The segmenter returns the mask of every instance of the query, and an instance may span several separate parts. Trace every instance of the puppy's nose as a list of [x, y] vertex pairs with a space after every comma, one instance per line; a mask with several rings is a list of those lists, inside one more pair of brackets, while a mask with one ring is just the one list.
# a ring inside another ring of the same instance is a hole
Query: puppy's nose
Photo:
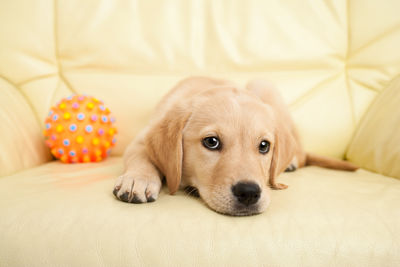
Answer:
[[261, 193], [261, 189], [260, 188], [257, 184], [249, 182], [240, 182], [233, 186], [232, 187], [232, 192], [239, 202], [247, 206], [249, 206], [257, 202], [260, 197]]

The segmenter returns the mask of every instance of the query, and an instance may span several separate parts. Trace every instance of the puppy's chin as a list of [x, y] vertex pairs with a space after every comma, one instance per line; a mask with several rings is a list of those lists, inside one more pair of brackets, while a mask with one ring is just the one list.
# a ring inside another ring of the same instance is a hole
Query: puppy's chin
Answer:
[[248, 216], [260, 214], [266, 210], [266, 207], [260, 207], [263, 205], [253, 205], [249, 207], [242, 207], [242, 205], [238, 205], [232, 204], [234, 205], [228, 206], [214, 205], [206, 201], [207, 205], [212, 209], [217, 212], [225, 215], [236, 216]]
[[231, 193], [226, 193], [215, 191], [217, 192], [204, 192], [204, 190], [199, 190], [199, 195], [209, 207], [213, 210], [217, 212], [225, 215], [236, 216], [247, 216], [259, 214], [265, 211], [269, 205], [269, 199], [264, 197], [259, 200], [256, 204], [250, 206], [246, 206], [242, 204], [237, 202], [237, 201]]

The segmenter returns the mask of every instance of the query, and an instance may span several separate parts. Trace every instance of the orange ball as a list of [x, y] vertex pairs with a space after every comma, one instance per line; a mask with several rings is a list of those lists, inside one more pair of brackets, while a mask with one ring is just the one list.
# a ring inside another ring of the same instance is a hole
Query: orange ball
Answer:
[[110, 110], [104, 106], [103, 102], [93, 97], [84, 95], [74, 95], [63, 99], [53, 107], [51, 109], [45, 121], [45, 126], [44, 135], [46, 139], [46, 144], [51, 150], [53, 156], [65, 163], [92, 162], [97, 162], [107, 157], [111, 152], [111, 148], [115, 146], [117, 129], [114, 126], [115, 118], [110, 115]]

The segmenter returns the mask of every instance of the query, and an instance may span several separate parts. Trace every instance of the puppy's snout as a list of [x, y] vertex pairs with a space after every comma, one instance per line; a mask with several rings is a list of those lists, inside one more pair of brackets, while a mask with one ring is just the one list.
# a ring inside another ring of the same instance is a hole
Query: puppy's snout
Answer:
[[261, 193], [261, 189], [260, 188], [257, 184], [249, 182], [240, 182], [233, 186], [232, 185], [232, 190], [233, 194], [237, 199], [239, 202], [247, 206], [249, 206], [257, 202], [260, 197]]

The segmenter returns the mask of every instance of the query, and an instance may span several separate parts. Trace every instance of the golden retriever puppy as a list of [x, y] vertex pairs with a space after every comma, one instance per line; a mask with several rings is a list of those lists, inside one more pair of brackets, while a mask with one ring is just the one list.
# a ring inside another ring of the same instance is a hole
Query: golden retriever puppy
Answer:
[[291, 170], [310, 164], [345, 170], [354, 170], [358, 168], [347, 162], [306, 154], [303, 150], [287, 107], [276, 90], [268, 83], [261, 81], [250, 82], [244, 90], [231, 82], [200, 77], [194, 77], [182, 81], [166, 95], [157, 107], [150, 123], [127, 148], [124, 156], [125, 172], [117, 179], [114, 189], [114, 196], [123, 201], [133, 203], [151, 202], [156, 200], [162, 185], [161, 181], [165, 177], [170, 193], [174, 193], [181, 187], [194, 187], [208, 206], [218, 212], [231, 215], [249, 215], [263, 212], [270, 203], [269, 189], [284, 189], [288, 186], [276, 182], [278, 175], [286, 169]]

